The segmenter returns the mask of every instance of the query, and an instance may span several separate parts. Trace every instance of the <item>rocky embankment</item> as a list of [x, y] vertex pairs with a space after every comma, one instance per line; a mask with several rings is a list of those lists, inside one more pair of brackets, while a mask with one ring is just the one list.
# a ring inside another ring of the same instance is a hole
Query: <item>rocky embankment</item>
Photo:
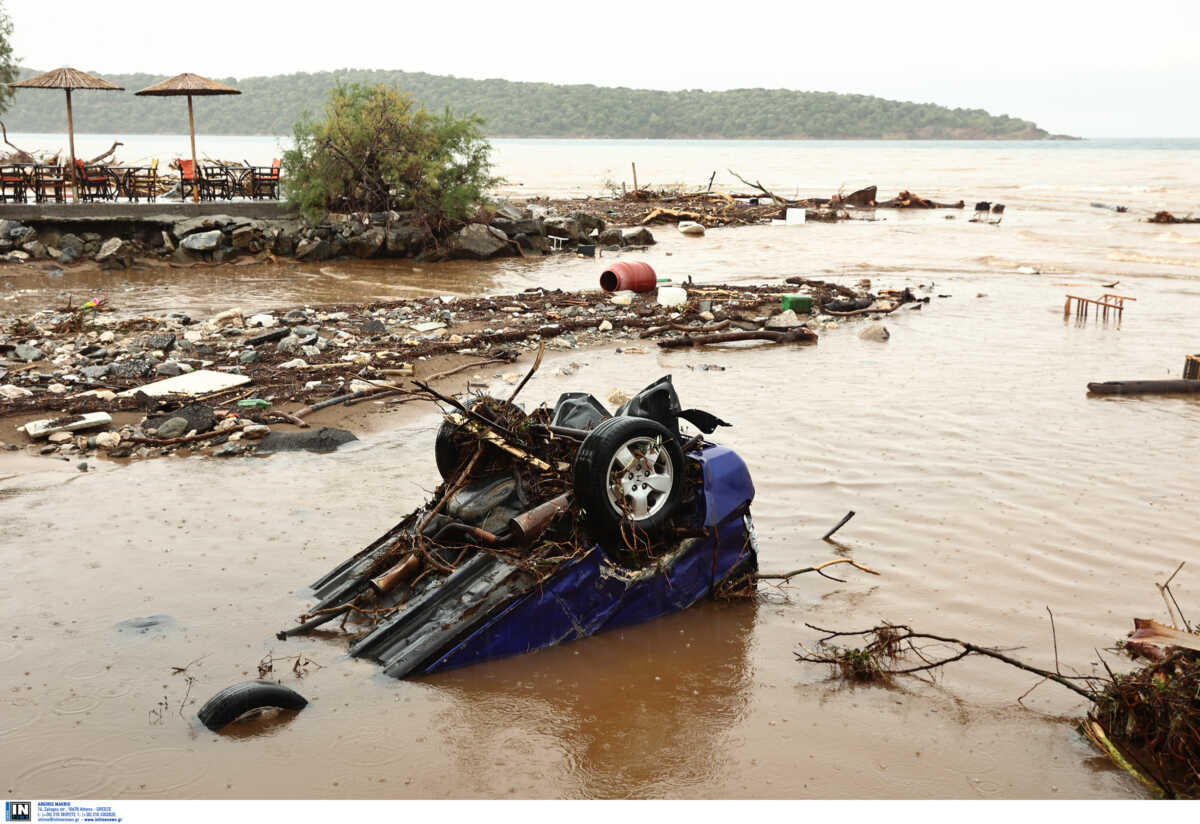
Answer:
[[96, 220], [84, 225], [73, 221], [37, 220], [28, 224], [0, 219], [0, 263], [19, 263], [49, 260], [64, 266], [91, 259], [105, 268], [129, 268], [138, 257], [166, 259], [176, 264], [216, 264], [247, 257], [285, 257], [311, 262], [343, 257], [372, 258], [414, 258], [418, 260], [471, 259], [537, 255], [574, 250], [585, 244], [611, 250], [654, 244], [653, 234], [646, 228], [623, 229], [607, 225], [604, 219], [584, 211], [560, 213], [536, 204], [524, 209], [502, 201], [484, 216], [486, 222], [470, 222], [447, 237], [436, 238], [409, 213], [386, 212], [357, 215], [329, 214], [315, 224], [301, 218], [269, 219], [215, 215], [182, 218], [150, 214], [133, 219]]

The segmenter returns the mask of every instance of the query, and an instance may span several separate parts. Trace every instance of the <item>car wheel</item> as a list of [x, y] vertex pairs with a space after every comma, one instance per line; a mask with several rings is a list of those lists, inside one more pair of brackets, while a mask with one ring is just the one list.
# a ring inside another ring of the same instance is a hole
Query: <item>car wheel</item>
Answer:
[[681, 447], [664, 426], [649, 419], [633, 417], [615, 417], [603, 422], [588, 436], [580, 447], [574, 464], [574, 481], [576, 500], [583, 506], [588, 529], [603, 542], [618, 546], [626, 545], [622, 531], [652, 536], [670, 520], [677, 510], [683, 491], [684, 460]]

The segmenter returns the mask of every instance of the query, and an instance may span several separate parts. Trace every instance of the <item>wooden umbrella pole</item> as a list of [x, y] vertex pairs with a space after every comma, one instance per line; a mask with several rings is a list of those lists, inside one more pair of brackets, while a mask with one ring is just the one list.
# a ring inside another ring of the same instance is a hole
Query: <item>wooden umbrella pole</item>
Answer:
[[68, 119], [69, 145], [70, 159], [73, 187], [73, 199], [79, 203], [79, 184], [78, 171], [76, 165], [73, 128], [73, 117], [71, 97], [71, 90], [65, 88]]
[[195, 142], [195, 130], [193, 104], [192, 96], [187, 94], [192, 158], [193, 162], [193, 199], [195, 203], [199, 203], [198, 184], [198, 177], [199, 173]]

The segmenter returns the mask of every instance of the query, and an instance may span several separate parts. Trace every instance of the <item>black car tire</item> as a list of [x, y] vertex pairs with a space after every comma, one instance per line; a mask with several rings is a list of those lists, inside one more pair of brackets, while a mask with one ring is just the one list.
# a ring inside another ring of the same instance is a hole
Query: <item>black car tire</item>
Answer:
[[[684, 457], [680, 445], [663, 425], [650, 419], [635, 417], [615, 417], [604, 421], [592, 431], [580, 446], [574, 464], [574, 488], [576, 501], [584, 508], [586, 527], [595, 537], [610, 546], [623, 546], [622, 529], [652, 536], [668, 523], [678, 508], [683, 492]], [[639, 454], [643, 456], [642, 466], [631, 462]], [[629, 511], [628, 515], [618, 505], [618, 498]], [[620, 484], [620, 495], [609, 483]]]
[[282, 685], [266, 681], [246, 681], [228, 687], [214, 695], [198, 712], [198, 718], [209, 730], [218, 731], [245, 713], [255, 709], [270, 707], [292, 710], [300, 710], [307, 706], [307, 700], [298, 693]]
[[[435, 461], [441, 477], [447, 481], [453, 478], [474, 449], [475, 437], [471, 436], [471, 447], [463, 449], [464, 435], [462, 425], [455, 423], [448, 419], [443, 419], [435, 440]], [[477, 400], [464, 404], [469, 409], [475, 411], [481, 400]]]

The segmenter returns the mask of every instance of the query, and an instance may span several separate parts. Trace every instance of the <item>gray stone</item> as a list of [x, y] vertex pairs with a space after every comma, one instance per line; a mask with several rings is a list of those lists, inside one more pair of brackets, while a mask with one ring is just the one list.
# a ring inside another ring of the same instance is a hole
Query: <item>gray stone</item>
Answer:
[[606, 246], [617, 245], [621, 244], [623, 233], [621, 229], [614, 227], [605, 229], [598, 235], [597, 242], [601, 245]]
[[496, 203], [495, 212], [496, 216], [503, 218], [510, 221], [517, 221], [522, 220], [525, 216], [525, 211], [506, 200], [500, 200]]
[[544, 222], [548, 236], [563, 237], [572, 242], [577, 242], [584, 237], [580, 224], [572, 218], [556, 217], [545, 218]]
[[868, 326], [861, 330], [859, 334], [860, 339], [869, 341], [886, 342], [890, 337], [890, 332], [884, 325], [875, 323]]
[[91, 382], [95, 382], [100, 380], [108, 374], [110, 368], [109, 365], [94, 365], [90, 366], [83, 366], [78, 371], [84, 379]]
[[109, 260], [119, 257], [125, 244], [121, 238], [114, 236], [105, 241], [100, 247], [95, 256], [95, 260], [102, 263]]
[[221, 446], [212, 452], [213, 457], [231, 457], [241, 455], [245, 453], [247, 446], [244, 442], [238, 441], [229, 442]]
[[306, 338], [318, 334], [318, 326], [302, 325], [298, 325], [292, 328], [291, 333], [302, 338]]
[[154, 374], [154, 365], [151, 361], [144, 359], [131, 359], [115, 362], [110, 365], [109, 376], [124, 379], [144, 379]]
[[327, 427], [323, 427], [319, 429], [296, 432], [272, 432], [261, 441], [257, 451], [260, 454], [289, 451], [332, 452], [345, 443], [356, 440], [356, 436], [349, 431]]
[[581, 232], [585, 237], [591, 236], [593, 231], [599, 233], [604, 231], [606, 226], [604, 220], [596, 216], [580, 211], [571, 214], [570, 218], [574, 220], [580, 226]]
[[507, 236], [502, 232], [492, 227], [477, 223], [471, 223], [450, 238], [449, 246], [453, 257], [485, 260], [499, 255], [510, 249]]
[[324, 240], [314, 239], [309, 238], [302, 240], [296, 245], [295, 252], [295, 258], [302, 260], [319, 261], [327, 259], [330, 255], [331, 248], [328, 242]]
[[27, 226], [19, 225], [9, 231], [9, 238], [16, 244], [22, 244], [36, 239], [37, 235], [36, 230]]
[[418, 252], [426, 245], [426, 236], [422, 230], [413, 226], [400, 226], [386, 232], [386, 251], [389, 256], [407, 256]]
[[234, 218], [226, 215], [213, 215], [190, 218], [178, 221], [172, 226], [172, 233], [177, 240], [197, 232], [223, 228], [236, 222]]
[[201, 252], [212, 251], [218, 248], [222, 240], [222, 233], [218, 229], [186, 235], [181, 242], [181, 247], [187, 250]]
[[766, 323], [766, 328], [772, 330], [786, 330], [798, 327], [802, 325], [794, 310], [789, 309], [772, 316]]
[[285, 327], [279, 327], [247, 339], [246, 344], [250, 346], [257, 346], [266, 343], [283, 339], [289, 335], [289, 330]]
[[161, 439], [169, 439], [179, 437], [187, 433], [189, 423], [187, 419], [183, 417], [171, 417], [157, 426], [157, 437]]
[[255, 238], [257, 231], [255, 227], [251, 225], [243, 225], [234, 229], [231, 235], [231, 243], [233, 248], [239, 250], [249, 250]]
[[61, 253], [58, 259], [60, 264], [67, 265], [75, 263], [79, 256], [79, 252], [74, 248], [68, 247], [61, 250]]
[[30, 362], [40, 360], [43, 356], [42, 350], [35, 346], [24, 344], [17, 344], [13, 350], [13, 355], [18, 359], [26, 362]]
[[295, 334], [289, 334], [277, 342], [276, 351], [280, 353], [291, 353], [300, 345], [301, 337]]
[[308, 317], [307, 313], [302, 310], [294, 309], [289, 311], [284, 315], [283, 319], [285, 322], [290, 324], [303, 323], [307, 321]]
[[191, 403], [169, 413], [148, 416], [145, 425], [148, 428], [160, 429], [164, 423], [173, 418], [184, 419], [186, 426], [185, 431], [195, 430], [199, 433], [207, 432], [213, 429], [217, 423], [213, 407], [203, 403]]
[[47, 256], [46, 246], [40, 240], [33, 240], [23, 244], [22, 249], [28, 253], [32, 259], [39, 260]]
[[622, 239], [623, 245], [653, 245], [655, 242], [653, 235], [646, 227], [636, 227], [638, 228], [624, 230], [622, 234]]
[[172, 333], [157, 333], [149, 336], [145, 339], [145, 345], [147, 349], [154, 350], [160, 350], [167, 352], [173, 348], [176, 342], [176, 336]]
[[0, 222], [0, 238], [9, 239], [13, 231], [19, 228], [24, 228], [18, 221], [3, 219]]
[[185, 373], [180, 364], [174, 361], [166, 361], [156, 365], [155, 370], [156, 374], [165, 377], [175, 377]]
[[350, 253], [360, 258], [368, 258], [374, 256], [384, 245], [386, 238], [386, 232], [382, 227], [374, 226], [350, 239], [348, 246]]
[[361, 328], [362, 332], [366, 334], [381, 334], [386, 333], [387, 329], [385, 325], [379, 320], [375, 318], [369, 318], [362, 323]]
[[239, 355], [239, 362], [243, 364], [248, 364], [258, 362], [261, 357], [259, 352], [254, 349], [248, 349], [242, 351]]
[[77, 253], [82, 251], [85, 244], [82, 238], [72, 233], [61, 234], [57, 246], [65, 252], [68, 249], [74, 249]]

